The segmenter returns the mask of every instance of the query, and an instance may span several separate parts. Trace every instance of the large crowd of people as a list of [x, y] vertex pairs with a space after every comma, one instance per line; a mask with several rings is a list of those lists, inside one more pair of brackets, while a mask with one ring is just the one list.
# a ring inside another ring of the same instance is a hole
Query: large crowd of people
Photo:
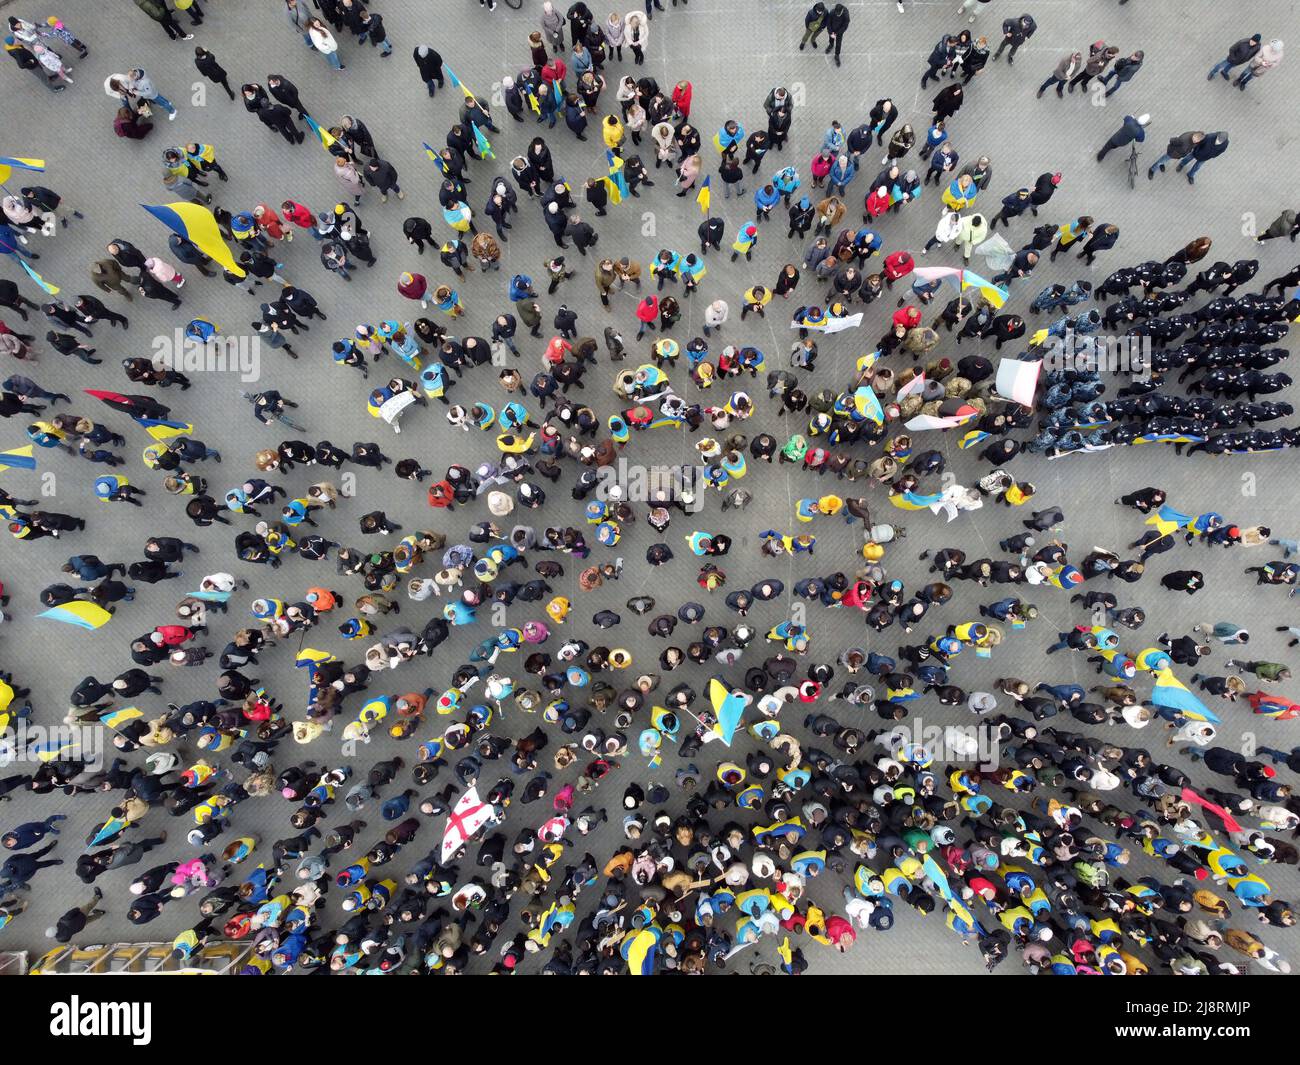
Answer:
[[[45, 949], [103, 941], [96, 920], [122, 914], [146, 941], [161, 917], [182, 965], [219, 940], [253, 943], [245, 973], [706, 973], [762, 958], [786, 974], [928, 919], [974, 945], [984, 962], [1054, 975], [1290, 971], [1274, 931], [1293, 927], [1300, 746], [1239, 747], [1230, 717], [1286, 722], [1300, 715], [1288, 663], [1248, 655], [1300, 642], [1287, 610], [1300, 573], [1295, 532], [1166, 494], [1159, 462], [1221, 464], [1300, 446], [1285, 368], [1300, 276], [1233, 252], [1195, 205], [1167, 248], [1129, 247], [1104, 210], [1066, 217], [1054, 199], [1091, 154], [1041, 173], [982, 154], [970, 111], [991, 107], [982, 82], [1019, 79], [1038, 22], [1027, 12], [981, 27], [988, 0], [965, 0], [923, 62], [921, 110], [906, 114], [907, 85], [819, 131], [801, 127], [791, 87], [778, 84], [712, 131], [692, 125], [693, 104], [723, 91], [654, 52], [658, 19], [691, 19], [688, 0], [620, 13], [544, 3], [511, 43], [499, 104], [477, 91], [494, 78], [360, 0], [274, 0], [288, 73], [240, 84], [234, 5], [134, 0], [141, 49], [103, 82], [115, 136], [140, 141], [139, 168], [158, 170], [157, 203], [130, 233], [103, 236], [59, 191], [58, 162], [88, 149], [51, 139], [34, 158], [5, 158], [0, 284], [5, 551], [3, 627], [75, 624], [51, 637], [97, 664], [70, 692], [53, 690], [40, 660], [2, 657], [0, 718], [7, 730], [0, 811], [33, 811], [57, 795], [97, 814], [88, 839], [66, 840], [63, 813], [1, 826], [0, 935]], [[331, 411], [262, 380], [209, 415], [247, 428], [243, 452], [213, 448], [167, 404], [240, 340], [343, 382], [336, 401], [374, 416], [373, 440], [330, 440]], [[424, 145], [428, 173], [407, 173], [361, 118], [295, 87], [293, 71], [317, 61], [338, 74], [372, 63], [434, 101], [446, 136]], [[1107, 505], [1088, 480], [1106, 457], [1072, 459], [1073, 495], [1048, 499], [1020, 472], [1030, 460], [1144, 445], [1157, 462], [1113, 502], [1124, 543], [1071, 544], [1068, 512]], [[152, 48], [189, 48], [214, 106], [245, 107], [253, 147], [172, 141], [181, 96], [135, 63]], [[29, 72], [65, 106], [97, 41], [8, 8], [6, 93]], [[1026, 76], [1045, 108], [1075, 92], [1138, 97], [1148, 62], [1142, 50], [1097, 40]], [[271, 153], [337, 179], [337, 202], [301, 202], [280, 189], [237, 202], [222, 189], [249, 154]], [[699, 224], [690, 247], [609, 247], [600, 222], [635, 197]], [[1214, 622], [1200, 557], [1228, 549], [1274, 624]], [[185, 341], [183, 356], [106, 358], [142, 301], [162, 301]], [[816, 2], [789, 31], [792, 45], [852, 65], [849, 7]], [[1195, 129], [1172, 137], [1145, 177], [1197, 172], [1251, 134]], [[1284, 43], [1253, 32], [1205, 62], [1242, 92], [1282, 62]], [[85, 460], [78, 504], [47, 505], [35, 487], [41, 462], [61, 454]], [[348, 484], [361, 469], [411, 482], [402, 513], [362, 508]], [[501, 269], [506, 245], [543, 227], [555, 247], [533, 275]], [[63, 272], [61, 292], [41, 272], [42, 247], [78, 240], [91, 287]], [[1045, 652], [1036, 675], [988, 677], [979, 664], [1026, 641]], [[223, 282], [248, 294], [250, 326], [220, 327], [203, 302]], [[756, 505], [745, 476], [784, 466], [793, 504]], [[729, 294], [707, 276], [712, 262], [742, 259], [766, 280]], [[390, 302], [368, 322], [348, 283], [382, 274]], [[1126, 114], [1095, 160], [1146, 139], [1150, 115]], [[1300, 233], [1294, 210], [1252, 236], [1261, 258]], [[146, 529], [139, 557], [115, 557], [101, 537], [123, 522]], [[585, 140], [596, 177], [562, 172], [551, 146]], [[37, 886], [70, 905], [47, 930], [24, 917]], [[697, 598], [677, 603], [651, 571], [666, 566], [695, 575]], [[586, 614], [584, 595], [622, 580], [627, 605]], [[908, 546], [905, 516], [945, 529], [940, 549]], [[816, 362], [844, 331], [858, 347], [846, 373]], [[899, 243], [899, 215], [935, 220], [923, 248]], [[658, 467], [645, 457], [664, 435], [682, 439], [685, 461]], [[45, 367], [72, 358], [85, 392], [60, 391]], [[758, 582], [728, 579], [728, 554], [764, 559]], [[818, 530], [848, 526], [853, 552], [818, 552]], [[21, 740], [27, 726], [63, 723], [69, 741]], [[262, 681], [272, 667], [299, 666], [298, 688]], [[99, 758], [74, 738], [94, 729], [108, 739]], [[773, 351], [767, 318], [792, 338]]]

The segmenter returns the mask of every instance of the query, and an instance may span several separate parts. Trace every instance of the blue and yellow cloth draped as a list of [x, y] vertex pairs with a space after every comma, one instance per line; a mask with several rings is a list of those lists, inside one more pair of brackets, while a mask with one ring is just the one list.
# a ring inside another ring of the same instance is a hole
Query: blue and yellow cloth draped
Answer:
[[196, 246], [200, 251], [236, 277], [245, 277], [245, 271], [238, 265], [221, 235], [220, 229], [211, 211], [199, 204], [183, 202], [161, 205], [139, 205], [173, 231]]
[[34, 447], [31, 443], [20, 447], [5, 451], [0, 451], [0, 471], [6, 468], [36, 470], [36, 462], [34, 456]]
[[890, 493], [888, 497], [891, 504], [900, 509], [911, 511], [929, 509], [943, 501], [942, 493], [921, 494], [910, 490], [899, 493]]
[[97, 603], [80, 600], [74, 600], [45, 610], [36, 616], [57, 621], [88, 630], [96, 630], [111, 620], [112, 614]]
[[607, 168], [607, 175], [602, 179], [606, 187], [608, 196], [611, 204], [618, 205], [630, 194], [629, 186], [623, 173], [624, 161], [611, 150], [606, 149]]
[[1156, 706], [1176, 711], [1189, 720], [1219, 723], [1220, 719], [1175, 676], [1170, 668], [1166, 667], [1157, 671], [1151, 701]]
[[0, 184], [7, 182], [15, 169], [34, 172], [45, 172], [45, 163], [43, 159], [16, 157], [0, 156]]
[[60, 287], [48, 281], [40, 274], [27, 264], [26, 260], [19, 257], [18, 261], [20, 266], [25, 272], [42, 290], [51, 295], [56, 295], [61, 291]]
[[1161, 535], [1168, 535], [1181, 528], [1186, 528], [1190, 526], [1193, 520], [1191, 516], [1178, 511], [1168, 504], [1164, 504], [1157, 511], [1146, 519], [1145, 524], [1153, 525]]

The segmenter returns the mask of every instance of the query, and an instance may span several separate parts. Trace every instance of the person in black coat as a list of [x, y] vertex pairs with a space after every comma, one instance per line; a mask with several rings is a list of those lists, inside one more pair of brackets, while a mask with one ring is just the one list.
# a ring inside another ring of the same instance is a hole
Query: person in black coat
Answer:
[[259, 111], [270, 99], [263, 87], [257, 83], [247, 83], [241, 86], [241, 94], [246, 110], [250, 113], [256, 115]]
[[575, 246], [585, 257], [588, 248], [594, 247], [598, 243], [599, 236], [590, 225], [575, 214], [569, 220], [563, 232], [564, 236], [573, 240]]
[[945, 120], [955, 114], [960, 108], [964, 99], [964, 91], [960, 85], [955, 84], [947, 86], [936, 94], [933, 103], [934, 121]]
[[306, 117], [307, 111], [300, 98], [298, 90], [294, 84], [282, 75], [272, 74], [267, 77], [267, 86], [270, 96], [280, 103], [297, 112], [297, 116], [300, 120]]
[[235, 100], [236, 95], [229, 84], [227, 71], [223, 68], [212, 53], [201, 47], [195, 47], [195, 65], [201, 75], [224, 88], [228, 94], [231, 101]]
[[257, 112], [258, 119], [269, 129], [282, 135], [291, 144], [300, 144], [304, 138], [304, 133], [293, 126], [290, 109], [281, 104], [272, 103], [268, 100]]
[[1114, 246], [1118, 239], [1119, 233], [1118, 227], [1112, 224], [1105, 224], [1094, 229], [1090, 238], [1082, 248], [1078, 257], [1085, 260], [1087, 265], [1092, 265], [1097, 254]]
[[430, 99], [436, 95], [435, 85], [440, 88], [445, 86], [445, 79], [443, 71], [443, 61], [441, 55], [431, 47], [426, 45], [420, 45], [414, 49], [413, 58], [417, 66], [421, 79], [425, 83]]
[[1014, 57], [1018, 48], [1026, 42], [1037, 29], [1036, 23], [1032, 16], [1026, 14], [1016, 18], [1005, 19], [1002, 26], [1003, 39], [993, 57], [994, 61], [1000, 58], [1004, 50], [1010, 47], [1010, 52], [1008, 56], [1008, 65], [1013, 65]]
[[850, 16], [848, 8], [842, 2], [829, 11], [824, 24], [829, 34], [826, 54], [834, 53], [835, 63], [837, 67], [841, 65], [840, 53], [844, 37], [850, 22]]
[[1038, 217], [1038, 209], [1050, 200], [1061, 180], [1061, 173], [1042, 173], [1036, 180], [1035, 185], [1029, 196], [1031, 213], [1034, 217]]
[[129, 242], [119, 238], [114, 238], [107, 246], [107, 250], [116, 262], [126, 270], [132, 270], [141, 274], [145, 273], [145, 256], [138, 248]]
[[436, 246], [431, 225], [425, 218], [413, 216], [406, 219], [403, 225], [403, 232], [408, 242], [415, 246], [419, 254], [423, 254], [426, 242]]
[[1176, 168], [1180, 173], [1189, 161], [1193, 164], [1187, 174], [1187, 179], [1190, 184], [1194, 184], [1194, 178], [1196, 173], [1204, 163], [1223, 154], [1228, 148], [1228, 134], [1224, 131], [1218, 131], [1206, 135], [1204, 139], [1191, 150], [1179, 163]]
[[965, 72], [962, 81], [962, 85], [966, 85], [985, 68], [990, 59], [987, 37], [980, 36], [976, 41], [963, 60], [961, 69]]

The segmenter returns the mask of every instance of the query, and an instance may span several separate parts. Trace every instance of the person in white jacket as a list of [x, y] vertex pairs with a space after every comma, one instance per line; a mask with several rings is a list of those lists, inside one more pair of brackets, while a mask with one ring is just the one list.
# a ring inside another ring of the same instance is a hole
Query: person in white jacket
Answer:
[[729, 305], [723, 300], [717, 299], [705, 307], [703, 329], [705, 336], [709, 336], [715, 331], [719, 331], [726, 322], [729, 316]]
[[626, 15], [624, 22], [624, 30], [626, 43], [631, 48], [636, 65], [644, 64], [644, 50], [648, 42], [648, 26], [646, 18], [638, 12], [632, 12]]
[[315, 49], [326, 57], [332, 67], [336, 70], [346, 69], [338, 53], [338, 42], [323, 22], [318, 18], [312, 18], [307, 23], [307, 32], [310, 42]]

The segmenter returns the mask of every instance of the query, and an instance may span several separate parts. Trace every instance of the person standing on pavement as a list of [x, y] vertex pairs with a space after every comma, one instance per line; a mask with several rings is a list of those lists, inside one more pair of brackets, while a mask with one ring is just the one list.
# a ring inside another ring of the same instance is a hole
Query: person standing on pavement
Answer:
[[1099, 80], [1103, 86], [1108, 86], [1105, 96], [1110, 97], [1125, 83], [1131, 80], [1141, 68], [1144, 60], [1144, 52], [1138, 49], [1129, 56], [1117, 59], [1112, 69], [1103, 74]]
[[1280, 65], [1283, 57], [1283, 40], [1275, 39], [1262, 46], [1258, 53], [1250, 60], [1246, 68], [1233, 83], [1240, 90], [1244, 91], [1249, 82]]
[[168, 6], [167, 0], [134, 0], [135, 6], [157, 23], [167, 32], [168, 37], [172, 40], [188, 41], [193, 39], [193, 34], [186, 33], [175, 20], [174, 14]]
[[1138, 116], [1125, 115], [1121, 127], [1105, 143], [1096, 155], [1096, 160], [1101, 163], [1110, 151], [1126, 146], [1131, 143], [1142, 143], [1145, 139], [1145, 126], [1149, 124], [1150, 118], [1149, 114], [1143, 114]]
[[1220, 76], [1226, 81], [1230, 81], [1231, 73], [1233, 68], [1249, 62], [1258, 54], [1262, 45], [1262, 34], [1256, 33], [1251, 36], [1237, 41], [1229, 49], [1226, 57], [1214, 66], [1207, 75], [1207, 80], [1213, 80], [1216, 74]]

